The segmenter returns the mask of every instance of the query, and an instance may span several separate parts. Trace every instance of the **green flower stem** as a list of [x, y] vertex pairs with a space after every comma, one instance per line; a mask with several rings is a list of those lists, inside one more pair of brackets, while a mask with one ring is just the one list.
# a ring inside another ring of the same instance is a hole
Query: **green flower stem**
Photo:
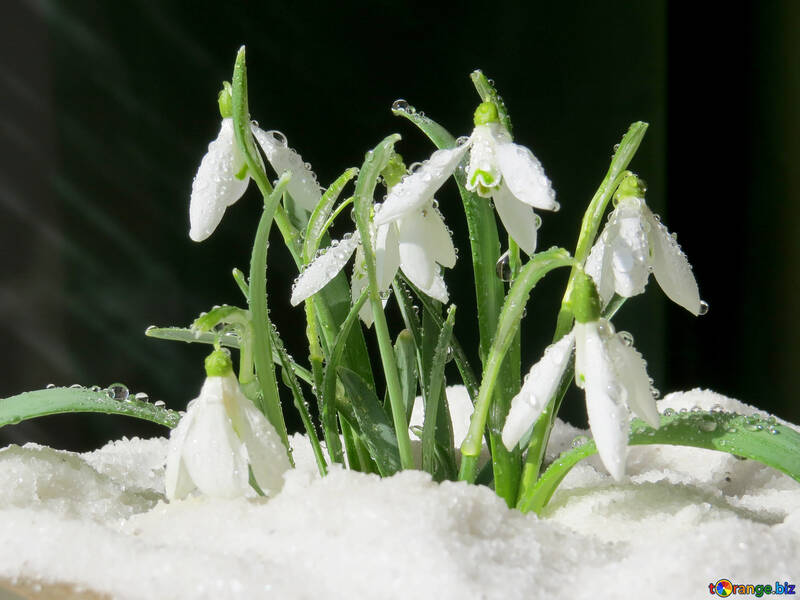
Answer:
[[[573, 315], [567, 305], [579, 268], [583, 267], [598, 233], [606, 208], [616, 189], [627, 174], [626, 170], [634, 156], [646, 132], [648, 124], [643, 122], [635, 122], [629, 128], [615, 151], [608, 171], [594, 195], [584, 214], [575, 253], [575, 263], [572, 269], [559, 312], [553, 342], [558, 341], [572, 329]], [[558, 391], [551, 400], [535, 424], [523, 470], [520, 494], [525, 493], [535, 482], [539, 474], [552, 427], [563, 397], [571, 381], [571, 377], [564, 377]], [[566, 371], [571, 372], [572, 366]]]
[[379, 175], [388, 162], [394, 145], [400, 136], [395, 134], [387, 137], [372, 151], [368, 153], [356, 183], [355, 198], [355, 209], [356, 223], [362, 242], [362, 247], [368, 279], [368, 296], [373, 310], [374, 324], [377, 339], [389, 397], [402, 469], [413, 469], [414, 465], [402, 391], [392, 342], [384, 312], [377, 279], [375, 258], [370, 233], [370, 213], [372, 209], [374, 189]]
[[616, 148], [609, 169], [584, 214], [574, 256], [575, 264], [571, 272], [558, 317], [554, 341], [558, 340], [571, 330], [573, 318], [566, 304], [572, 290], [577, 270], [582, 267], [593, 245], [603, 218], [607, 205], [616, 189], [627, 174], [625, 170], [634, 156], [646, 132], [648, 124], [640, 121], [632, 124]]
[[236, 141], [246, 160], [249, 173], [256, 183], [264, 198], [264, 209], [259, 221], [251, 259], [249, 282], [249, 306], [253, 320], [253, 357], [261, 391], [261, 409], [275, 428], [285, 446], [289, 449], [288, 436], [282, 412], [272, 356], [272, 349], [269, 331], [271, 327], [267, 308], [266, 265], [269, 234], [276, 209], [289, 178], [285, 175], [280, 178], [278, 190], [273, 191], [264, 171], [252, 137], [248, 101], [245, 50], [242, 46], [237, 55], [233, 77], [233, 116]]
[[[503, 306], [497, 326], [497, 330], [486, 362], [479, 392], [467, 435], [461, 447], [462, 457], [460, 480], [474, 482], [477, 471], [477, 463], [481, 449], [483, 432], [485, 427], [493, 394], [498, 381], [501, 366], [507, 351], [518, 334], [518, 326], [523, 314], [530, 293], [534, 286], [546, 273], [555, 268], [573, 265], [573, 260], [564, 249], [552, 249], [538, 254], [522, 268], [518, 277], [510, 289]], [[500, 430], [494, 432], [499, 438]]]

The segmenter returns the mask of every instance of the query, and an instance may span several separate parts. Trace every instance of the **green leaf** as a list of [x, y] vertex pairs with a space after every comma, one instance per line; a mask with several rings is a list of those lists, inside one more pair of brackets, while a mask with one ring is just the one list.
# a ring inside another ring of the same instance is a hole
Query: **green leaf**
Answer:
[[[661, 416], [660, 429], [654, 429], [638, 419], [632, 420], [629, 446], [660, 444], [694, 447], [725, 452], [744, 458], [752, 459], [774, 468], [800, 482], [800, 433], [788, 427], [778, 424], [773, 417], [746, 416], [735, 413], [695, 411]], [[591, 440], [582, 445], [562, 453], [531, 488], [523, 491], [517, 506], [522, 512], [534, 511], [539, 514], [551, 497], [554, 491], [574, 465], [583, 459], [597, 453], [595, 442]]]
[[219, 323], [228, 323], [249, 326], [250, 319], [250, 315], [248, 311], [239, 307], [227, 305], [223, 305], [214, 307], [207, 312], [200, 315], [191, 325], [191, 329], [207, 332], [213, 330]]
[[348, 393], [360, 430], [362, 438], [366, 443], [372, 457], [375, 461], [382, 476], [389, 476], [400, 470], [401, 466], [397, 439], [391, 422], [383, 411], [381, 404], [375, 393], [359, 375], [344, 367], [340, 367], [337, 372]]
[[149, 421], [171, 428], [177, 426], [181, 415], [176, 411], [157, 406], [146, 401], [138, 400], [133, 396], [129, 396], [124, 400], [115, 399], [109, 390], [98, 390], [86, 388], [56, 387], [47, 389], [26, 392], [0, 400], [0, 426], [18, 423], [25, 420], [48, 415], [67, 413], [82, 413], [89, 412], [122, 415]]
[[[239, 349], [240, 345], [239, 338], [234, 334], [225, 334], [218, 336], [214, 333], [204, 332], [189, 328], [169, 327], [150, 327], [145, 332], [145, 336], [157, 339], [190, 343], [200, 343], [213, 345], [218, 337], [222, 346]], [[291, 360], [294, 373], [302, 380], [313, 386], [313, 379], [311, 373], [304, 367]], [[274, 347], [272, 351], [274, 364], [281, 364], [281, 357]]]
[[364, 290], [358, 300], [351, 308], [340, 329], [332, 348], [329, 360], [325, 367], [322, 395], [322, 422], [329, 454], [331, 461], [343, 463], [344, 459], [336, 423], [336, 381], [337, 373], [351, 329], [358, 318], [358, 314], [367, 298], [367, 290]]
[[406, 413], [407, 424], [410, 423], [411, 416], [417, 392], [418, 382], [418, 377], [416, 363], [416, 350], [413, 335], [408, 329], [404, 329], [398, 335], [394, 347], [398, 368]]
[[[440, 406], [444, 416], [447, 402], [444, 392], [444, 369], [447, 361], [449, 348], [454, 325], [456, 306], [452, 304], [448, 310], [447, 316], [440, 330], [430, 365], [430, 378], [427, 386], [428, 394], [425, 409], [422, 440], [422, 468], [433, 475], [436, 467], [435, 454], [435, 444], [439, 422]], [[452, 434], [444, 436], [449, 440], [446, 445], [451, 446]], [[445, 423], [445, 427], [451, 424]]]
[[320, 201], [309, 219], [305, 235], [303, 252], [305, 263], [310, 262], [320, 245], [320, 243], [326, 231], [326, 226], [333, 207], [341, 192], [345, 185], [354, 177], [358, 174], [358, 168], [351, 168], [347, 170], [329, 186], [322, 196]]
[[555, 248], [538, 254], [523, 267], [506, 297], [488, 358], [486, 362], [475, 410], [472, 417], [469, 430], [461, 449], [463, 455], [460, 479], [474, 482], [475, 470], [481, 447], [481, 442], [492, 397], [502, 362], [509, 347], [517, 334], [531, 290], [541, 278], [553, 269], [573, 265], [573, 260], [566, 251], [560, 248]]
[[[451, 348], [453, 352], [453, 359], [460, 373], [462, 380], [473, 403], [477, 398], [479, 386], [477, 378], [473, 369], [457, 337], [452, 334], [451, 341]], [[405, 276], [402, 272], [398, 272], [398, 276], [401, 278], [407, 289], [412, 290], [422, 304], [425, 315], [430, 317], [439, 329], [443, 328], [444, 320], [434, 306], [434, 302], [425, 294], [417, 289]], [[401, 300], [404, 296], [408, 298], [407, 303], [412, 306], [413, 303], [407, 294], [399, 295], [396, 289], [396, 296]]]

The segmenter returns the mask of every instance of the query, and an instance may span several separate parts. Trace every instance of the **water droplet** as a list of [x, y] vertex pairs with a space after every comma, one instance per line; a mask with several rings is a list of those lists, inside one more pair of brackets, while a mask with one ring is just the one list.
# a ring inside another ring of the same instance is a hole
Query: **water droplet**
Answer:
[[509, 251], [504, 252], [496, 262], [496, 276], [502, 281], [506, 282], [510, 281], [512, 277], [512, 273], [510, 265], [510, 260]]
[[633, 335], [626, 331], [622, 331], [618, 333], [618, 335], [623, 343], [627, 346], [633, 346], [634, 342]]
[[140, 392], [135, 394], [134, 398], [139, 401], [147, 402], [149, 400], [149, 396], [148, 394], [143, 392]]
[[391, 109], [394, 111], [400, 111], [412, 114], [416, 112], [415, 108], [409, 104], [406, 100], [402, 99], [396, 99], [392, 104]]
[[76, 383], [69, 386], [72, 389], [79, 389], [83, 387], [79, 384]]
[[775, 427], [773, 426], [769, 428], [769, 433], [772, 435], [776, 435], [780, 433], [780, 431]]
[[699, 315], [704, 315], [708, 313], [709, 309], [709, 304], [704, 301], [700, 301]]
[[724, 411], [723, 407], [719, 404], [715, 404], [711, 407], [710, 411], [713, 413], [720, 413]]
[[56, 387], [55, 384], [51, 383], [49, 383], [46, 385], [46, 389], [52, 389]]
[[123, 384], [119, 383], [115, 383], [110, 385], [107, 389], [107, 393], [108, 397], [114, 400], [121, 401], [127, 401], [129, 397], [129, 391], [127, 387]]
[[697, 407], [696, 405], [691, 408], [691, 412], [694, 413], [698, 413], [702, 412], [702, 410], [698, 405]]
[[615, 153], [619, 150], [620, 144], [618, 143], [613, 145], [613, 152], [615, 152]]
[[700, 422], [700, 429], [706, 432], [710, 432], [714, 431], [717, 427], [717, 422], [712, 416], [707, 415], [702, 418]]
[[154, 406], [159, 407], [165, 407], [165, 402], [161, 400], [158, 400], [154, 402]]
[[573, 448], [577, 448], [582, 446], [587, 443], [589, 438], [585, 435], [576, 436], [571, 442], [570, 445]]
[[663, 416], [669, 417], [674, 415], [675, 413], [674, 409], [670, 408], [666, 408], [663, 412]]
[[737, 428], [732, 426], [730, 426], [725, 430], [729, 433], [735, 433], [737, 432]]

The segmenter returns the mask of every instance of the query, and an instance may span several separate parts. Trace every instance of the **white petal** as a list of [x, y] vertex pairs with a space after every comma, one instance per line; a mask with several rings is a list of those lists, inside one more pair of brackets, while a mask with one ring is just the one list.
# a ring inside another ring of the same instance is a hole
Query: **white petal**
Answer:
[[438, 267], [437, 267], [431, 283], [428, 287], [416, 286], [425, 294], [434, 299], [446, 304], [448, 302], [449, 298], [448, 292], [443, 278]]
[[238, 200], [244, 192], [249, 182], [248, 175], [240, 180], [235, 175], [241, 171], [245, 164], [244, 158], [239, 151], [235, 141], [232, 118], [225, 118], [222, 122], [218, 137], [209, 144], [207, 153], [203, 158], [193, 181], [190, 205], [190, 238], [195, 241], [201, 241], [210, 236], [219, 224], [226, 208]]
[[628, 298], [643, 293], [649, 277], [650, 251], [650, 243], [648, 237], [649, 226], [643, 218], [642, 211], [645, 207], [643, 201], [637, 198], [627, 198], [620, 201], [612, 215], [610, 222], [601, 238], [606, 241], [614, 277], [614, 288], [618, 295]]
[[518, 200], [513, 196], [504, 182], [494, 191], [493, 198], [496, 210], [507, 232], [520, 248], [530, 256], [534, 253], [537, 242], [537, 220], [532, 208]]
[[283, 487], [283, 475], [290, 467], [286, 449], [274, 427], [242, 392], [234, 375], [225, 378], [226, 405], [232, 405], [236, 408], [229, 411], [234, 427], [245, 446], [250, 467], [259, 486], [265, 494], [274, 495]]
[[594, 281], [603, 306], [607, 305], [614, 293], [614, 277], [611, 262], [611, 253], [607, 251], [607, 247], [605, 242], [601, 236], [592, 248], [584, 266], [585, 273], [591, 277]]
[[497, 160], [504, 180], [513, 195], [522, 202], [536, 208], [547, 210], [558, 210], [559, 206], [555, 199], [555, 194], [550, 181], [547, 177], [539, 160], [526, 147], [510, 143], [497, 143], [496, 152]]
[[444, 182], [454, 171], [468, 149], [468, 144], [463, 144], [454, 148], [437, 150], [431, 155], [430, 159], [422, 164], [417, 170], [403, 178], [398, 184], [391, 188], [386, 200], [377, 214], [374, 221], [376, 225], [382, 225], [400, 217], [408, 212], [419, 208], [429, 201]]
[[307, 298], [316, 293], [328, 284], [343, 268], [358, 245], [360, 238], [357, 232], [350, 236], [346, 236], [340, 241], [334, 241], [325, 251], [307, 266], [294, 282], [290, 302], [294, 307]]
[[264, 131], [253, 125], [252, 130], [268, 161], [279, 176], [288, 170], [292, 175], [288, 186], [288, 190], [293, 199], [302, 207], [309, 211], [314, 211], [321, 198], [321, 190], [314, 174], [296, 151], [289, 147], [282, 133], [274, 131]]
[[470, 159], [467, 168], [467, 178], [465, 187], [471, 191], [476, 191], [479, 195], [488, 196], [487, 190], [495, 189], [502, 181], [502, 175], [496, 154], [496, 148], [498, 139], [510, 141], [510, 137], [504, 127], [497, 124], [476, 126], [470, 138]]
[[568, 334], [546, 349], [541, 359], [533, 365], [526, 377], [520, 391], [512, 400], [511, 406], [502, 433], [502, 440], [507, 449], [512, 450], [526, 432], [535, 422], [555, 392], [571, 356], [574, 339], [573, 334]]
[[184, 462], [189, 475], [196, 485], [204, 494], [215, 497], [231, 498], [245, 495], [249, 489], [249, 475], [244, 447], [234, 430], [223, 403], [222, 377], [208, 377], [195, 406], [195, 415], [187, 433], [183, 454]]
[[616, 380], [611, 358], [598, 330], [598, 323], [575, 324], [576, 348], [576, 366], [580, 362], [584, 378], [587, 412], [591, 429], [601, 460], [615, 480], [619, 480], [624, 476], [627, 451], [629, 414], [623, 398], [625, 391], [621, 384]]
[[377, 232], [374, 237], [375, 241], [375, 249], [376, 271], [379, 290], [384, 291], [388, 290], [400, 265], [400, 259], [397, 226], [395, 223], [390, 223], [377, 228]]
[[427, 288], [431, 286], [434, 275], [438, 270], [435, 260], [428, 248], [430, 238], [426, 221], [420, 212], [415, 212], [404, 217], [399, 226], [399, 246], [400, 266], [404, 273], [414, 285], [420, 288]]
[[422, 216], [427, 237], [426, 248], [434, 260], [444, 267], [451, 268], [455, 266], [456, 258], [456, 253], [449, 230], [445, 224], [439, 210], [432, 205], [423, 209]]
[[652, 260], [655, 276], [664, 293], [673, 301], [695, 315], [699, 315], [701, 311], [701, 302], [697, 284], [686, 256], [681, 250], [676, 241], [662, 224], [648, 211], [647, 219], [650, 224], [650, 242], [652, 246]]
[[185, 467], [182, 456], [186, 442], [187, 434], [194, 418], [193, 401], [189, 405], [185, 414], [177, 425], [170, 433], [165, 472], [165, 492], [168, 500], [182, 499], [188, 495], [195, 487]]
[[660, 426], [660, 419], [655, 400], [651, 392], [650, 380], [646, 368], [646, 364], [640, 353], [631, 346], [627, 345], [621, 334], [616, 334], [607, 339], [606, 344], [619, 381], [625, 389], [625, 399], [630, 409], [640, 418], [656, 429]]

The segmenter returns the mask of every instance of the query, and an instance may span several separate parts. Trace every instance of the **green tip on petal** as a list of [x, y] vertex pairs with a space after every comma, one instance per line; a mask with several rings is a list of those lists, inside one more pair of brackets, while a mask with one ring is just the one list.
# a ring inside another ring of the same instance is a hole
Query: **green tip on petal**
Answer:
[[601, 317], [601, 302], [595, 285], [593, 280], [580, 269], [576, 274], [568, 304], [570, 310], [573, 314], [577, 322], [582, 323], [596, 322]]
[[205, 360], [205, 369], [208, 377], [225, 376], [233, 373], [233, 367], [231, 359], [228, 353], [222, 349], [217, 349], [207, 356]]
[[474, 126], [484, 125], [500, 122], [498, 110], [494, 103], [490, 102], [482, 102], [477, 108], [474, 114]]
[[634, 197], [639, 198], [644, 198], [647, 188], [646, 182], [634, 174], [630, 174], [623, 179], [616, 192], [616, 198]]
[[398, 153], [394, 152], [385, 168], [382, 170], [381, 174], [386, 185], [387, 191], [389, 190], [401, 180], [407, 171], [406, 166], [401, 155]]
[[232, 87], [230, 82], [225, 81], [223, 84], [223, 88], [218, 95], [218, 102], [220, 114], [222, 118], [231, 118], [233, 114]]

